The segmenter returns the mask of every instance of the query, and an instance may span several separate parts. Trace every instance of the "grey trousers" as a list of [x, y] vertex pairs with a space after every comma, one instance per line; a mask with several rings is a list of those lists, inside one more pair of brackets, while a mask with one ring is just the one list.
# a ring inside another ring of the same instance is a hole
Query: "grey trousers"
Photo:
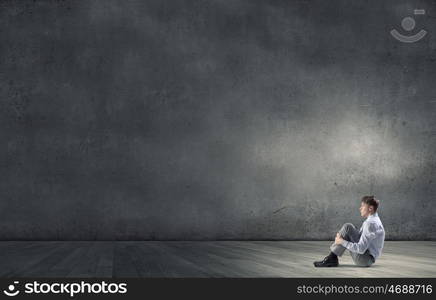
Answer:
[[[356, 243], [360, 240], [360, 233], [353, 224], [349, 223], [345, 223], [340, 230], [339, 233], [344, 240]], [[372, 257], [367, 249], [365, 253], [361, 254], [355, 252], [349, 251], [352, 258], [354, 262], [357, 266], [368, 267], [372, 265], [375, 262], [373, 257]], [[337, 245], [333, 243], [329, 249], [338, 256], [342, 256], [342, 255], [346, 249], [343, 245]]]

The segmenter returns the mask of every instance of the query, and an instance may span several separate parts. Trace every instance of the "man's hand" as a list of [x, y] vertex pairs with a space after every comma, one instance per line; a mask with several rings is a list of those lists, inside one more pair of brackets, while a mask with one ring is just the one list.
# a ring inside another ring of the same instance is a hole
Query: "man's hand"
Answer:
[[340, 245], [344, 240], [340, 235], [338, 232], [336, 235], [335, 242], [335, 244]]

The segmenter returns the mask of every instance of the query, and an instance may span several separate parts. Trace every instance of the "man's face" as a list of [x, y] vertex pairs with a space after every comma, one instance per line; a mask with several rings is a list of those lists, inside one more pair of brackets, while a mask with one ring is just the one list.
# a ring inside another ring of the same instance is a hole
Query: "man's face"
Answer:
[[368, 205], [363, 202], [361, 202], [360, 211], [361, 216], [365, 218], [369, 216], [373, 211], [373, 207]]

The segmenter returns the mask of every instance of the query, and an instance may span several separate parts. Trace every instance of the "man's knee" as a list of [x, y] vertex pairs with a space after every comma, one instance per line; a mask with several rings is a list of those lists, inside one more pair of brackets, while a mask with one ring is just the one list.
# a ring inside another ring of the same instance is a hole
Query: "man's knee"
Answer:
[[355, 226], [351, 223], [347, 223], [343, 224], [343, 225], [340, 231], [340, 232], [343, 238], [345, 238], [352, 229], [355, 229]]
[[342, 228], [346, 231], [348, 231], [352, 228], [353, 229], [355, 229], [355, 226], [351, 223], [347, 223], [343, 224]]

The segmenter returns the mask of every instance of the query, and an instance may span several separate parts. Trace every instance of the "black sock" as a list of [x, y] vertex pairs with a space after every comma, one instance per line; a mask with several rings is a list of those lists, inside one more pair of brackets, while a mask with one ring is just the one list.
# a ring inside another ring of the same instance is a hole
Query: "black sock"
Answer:
[[330, 252], [328, 256], [328, 257], [333, 259], [337, 259], [337, 255], [335, 253], [331, 252]]

